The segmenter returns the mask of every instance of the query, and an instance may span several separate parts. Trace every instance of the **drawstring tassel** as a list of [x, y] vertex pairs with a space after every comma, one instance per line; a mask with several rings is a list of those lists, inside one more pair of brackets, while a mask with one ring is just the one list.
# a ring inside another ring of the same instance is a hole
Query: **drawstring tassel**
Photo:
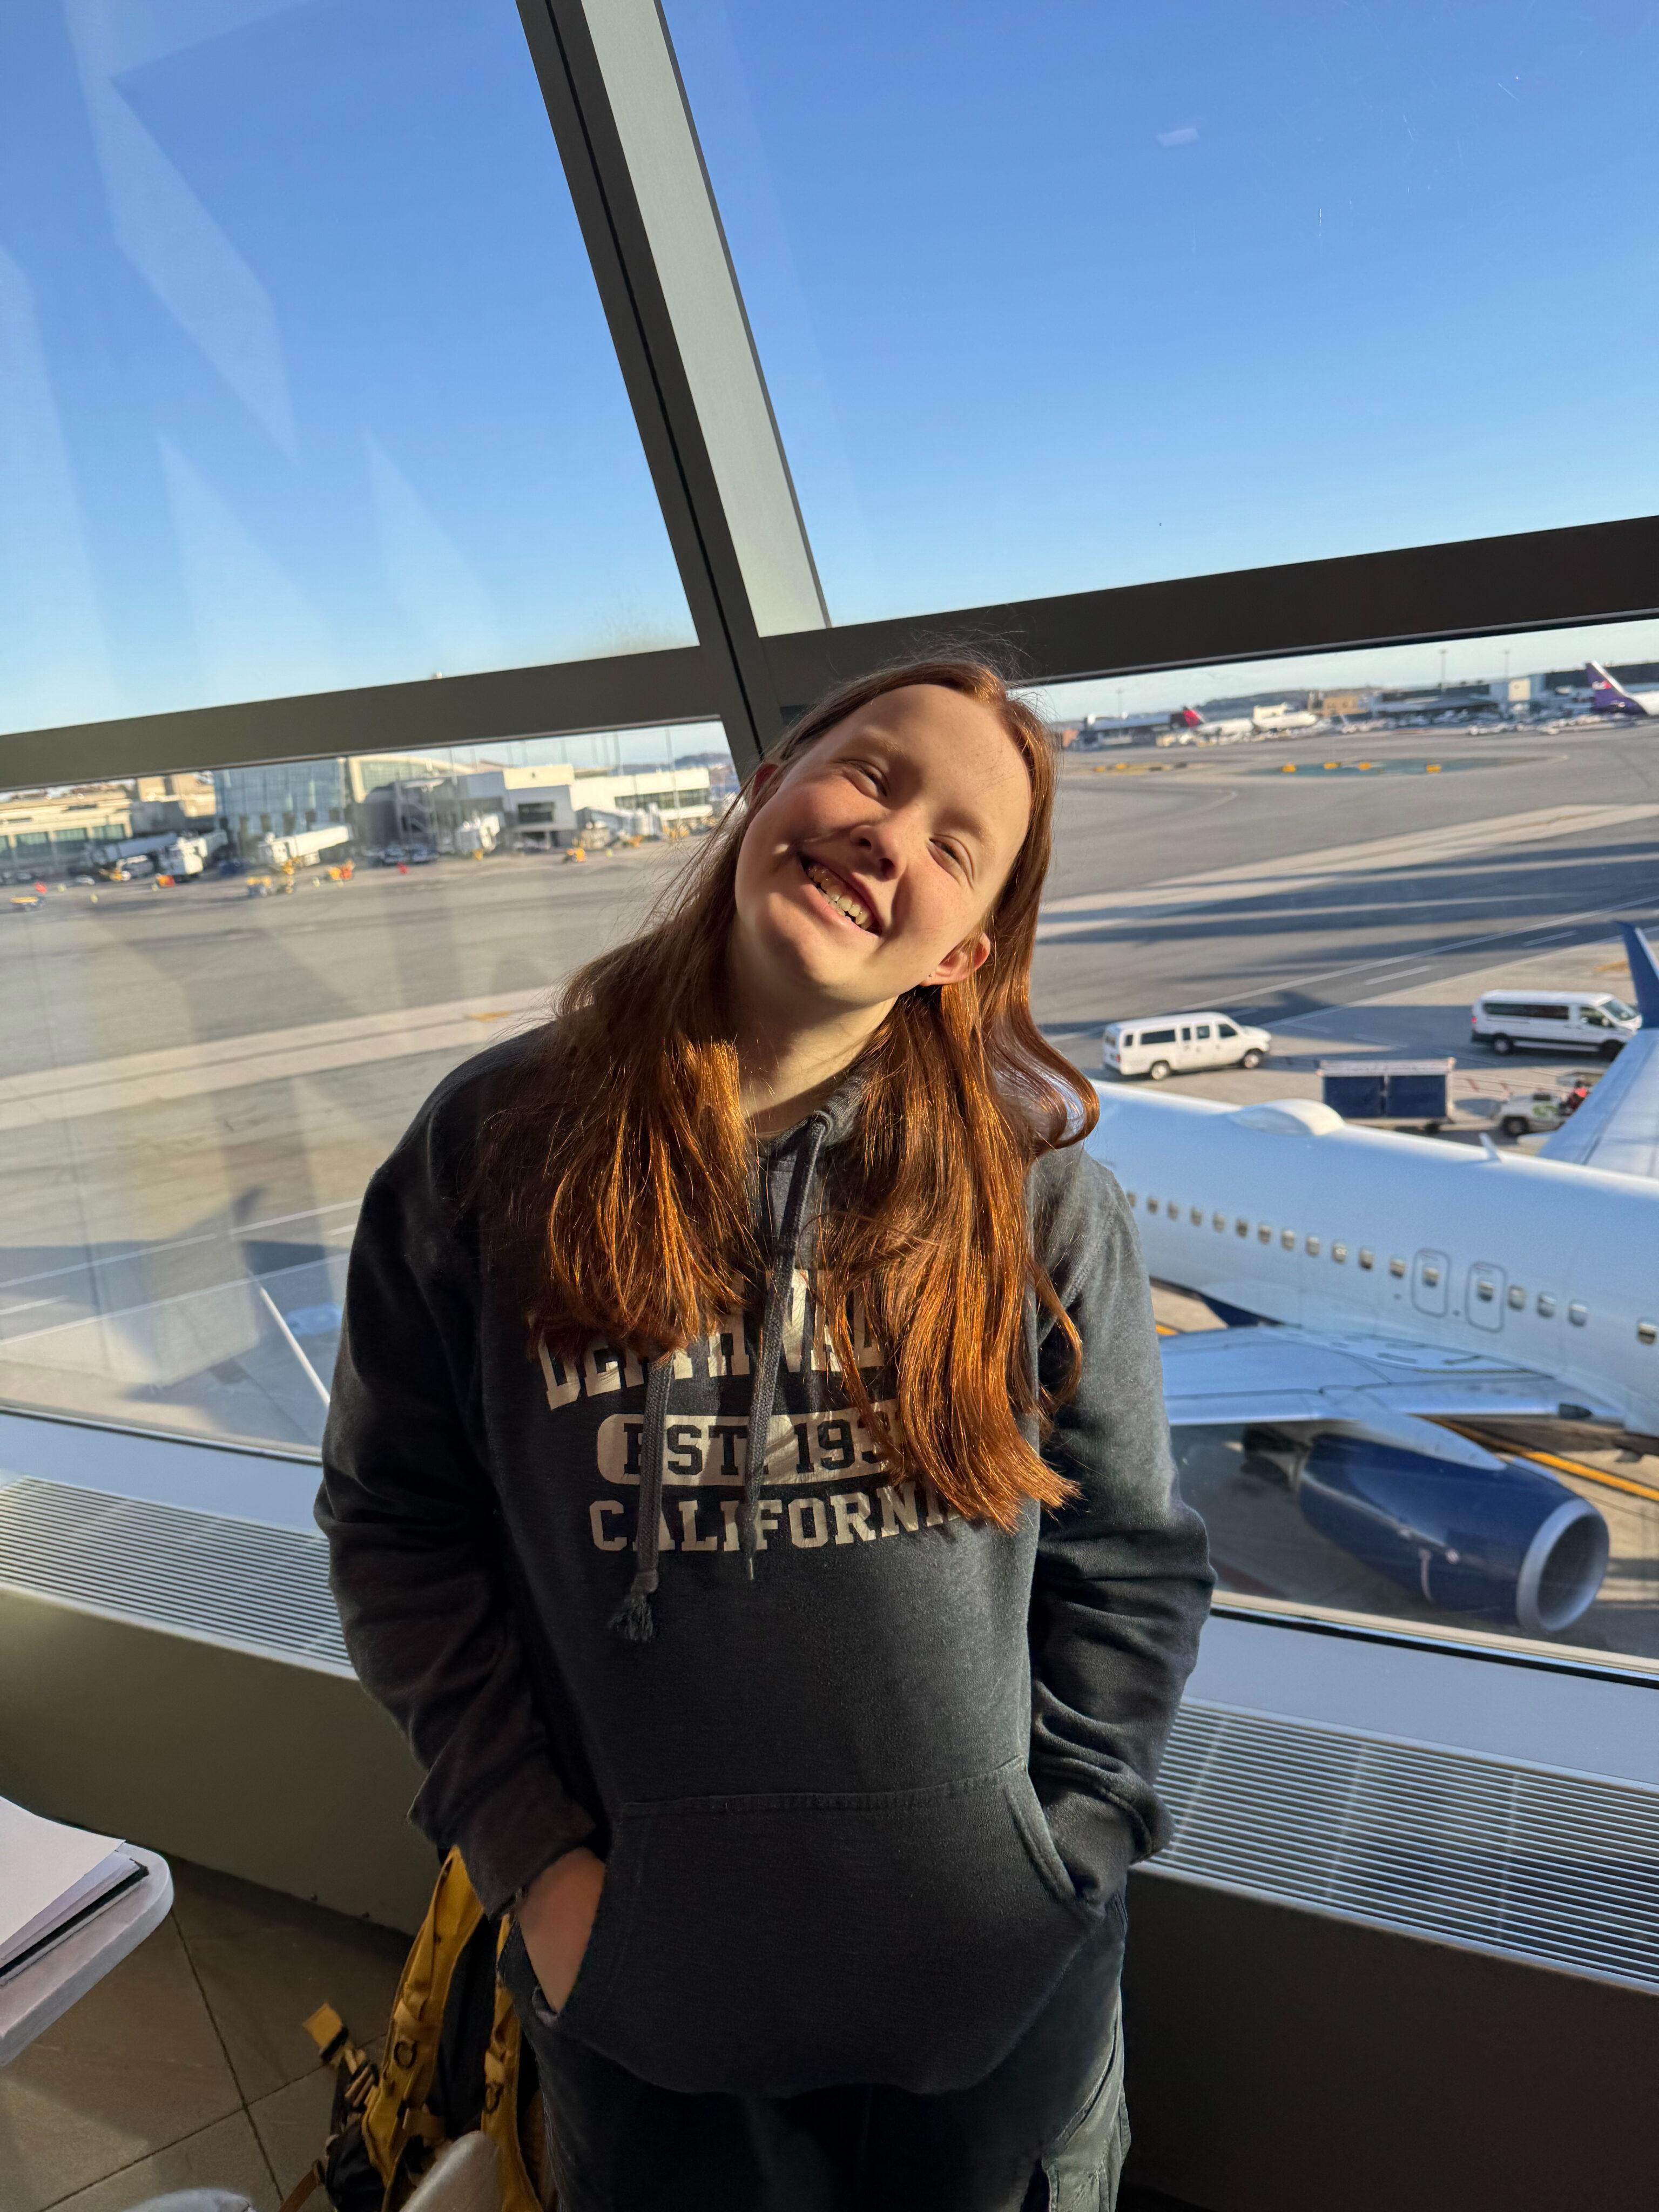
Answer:
[[757, 1500], [752, 1485], [746, 1484], [738, 1515], [739, 1543], [746, 1577], [750, 1581], [754, 1580], [757, 1550]]
[[611, 1632], [623, 1640], [637, 1644], [649, 1643], [654, 1636], [655, 1626], [651, 1599], [659, 1582], [655, 1567], [640, 1570], [608, 1625]]
[[658, 1586], [658, 1551], [664, 1532], [662, 1519], [665, 1426], [673, 1363], [672, 1351], [648, 1362], [640, 1498], [634, 1547], [638, 1567], [629, 1589], [609, 1624], [610, 1631], [623, 1640], [639, 1646], [652, 1641], [656, 1631], [651, 1599]]

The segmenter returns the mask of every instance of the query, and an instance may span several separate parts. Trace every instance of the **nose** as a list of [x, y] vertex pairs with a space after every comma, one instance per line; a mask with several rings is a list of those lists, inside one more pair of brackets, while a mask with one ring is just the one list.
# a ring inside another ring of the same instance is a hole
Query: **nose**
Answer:
[[852, 832], [852, 841], [873, 873], [884, 879], [894, 872], [897, 865], [902, 839], [893, 818], [890, 816], [878, 821], [857, 825]]

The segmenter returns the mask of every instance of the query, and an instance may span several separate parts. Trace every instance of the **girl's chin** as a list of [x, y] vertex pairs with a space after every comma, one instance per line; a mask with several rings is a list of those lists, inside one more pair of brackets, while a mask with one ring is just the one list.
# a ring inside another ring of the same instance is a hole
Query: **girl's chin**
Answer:
[[768, 994], [794, 1012], [822, 1012], [827, 1016], [843, 1015], [851, 1009], [885, 1002], [893, 994], [876, 988], [860, 946], [846, 945], [839, 933], [794, 917], [795, 926], [758, 931], [750, 940], [747, 967]]

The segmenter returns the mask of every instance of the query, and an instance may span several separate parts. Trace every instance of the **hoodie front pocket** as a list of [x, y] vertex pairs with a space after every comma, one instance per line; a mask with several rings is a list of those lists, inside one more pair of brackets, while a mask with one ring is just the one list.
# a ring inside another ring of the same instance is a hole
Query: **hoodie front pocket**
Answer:
[[783, 2095], [840, 2082], [883, 2082], [929, 2094], [969, 2086], [993, 2069], [1039, 2009], [1092, 1921], [1074, 1894], [1019, 1759], [985, 1775], [919, 1791], [707, 1797], [624, 1805], [616, 1823], [601, 1915], [561, 2026], [641, 2077], [670, 2089]]

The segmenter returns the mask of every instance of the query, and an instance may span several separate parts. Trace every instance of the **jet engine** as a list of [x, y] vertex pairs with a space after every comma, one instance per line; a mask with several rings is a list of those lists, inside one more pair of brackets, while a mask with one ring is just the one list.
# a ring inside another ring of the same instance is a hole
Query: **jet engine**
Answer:
[[1498, 1618], [1532, 1636], [1557, 1632], [1577, 1620], [1595, 1600], [1607, 1569], [1611, 1545], [1607, 1524], [1595, 1508], [1545, 1471], [1523, 1461], [1504, 1460], [1483, 1467], [1435, 1457], [1358, 1434], [1325, 1431], [1313, 1437], [1292, 1476], [1302, 1513], [1312, 1526], [1372, 1569], [1437, 1606]]

